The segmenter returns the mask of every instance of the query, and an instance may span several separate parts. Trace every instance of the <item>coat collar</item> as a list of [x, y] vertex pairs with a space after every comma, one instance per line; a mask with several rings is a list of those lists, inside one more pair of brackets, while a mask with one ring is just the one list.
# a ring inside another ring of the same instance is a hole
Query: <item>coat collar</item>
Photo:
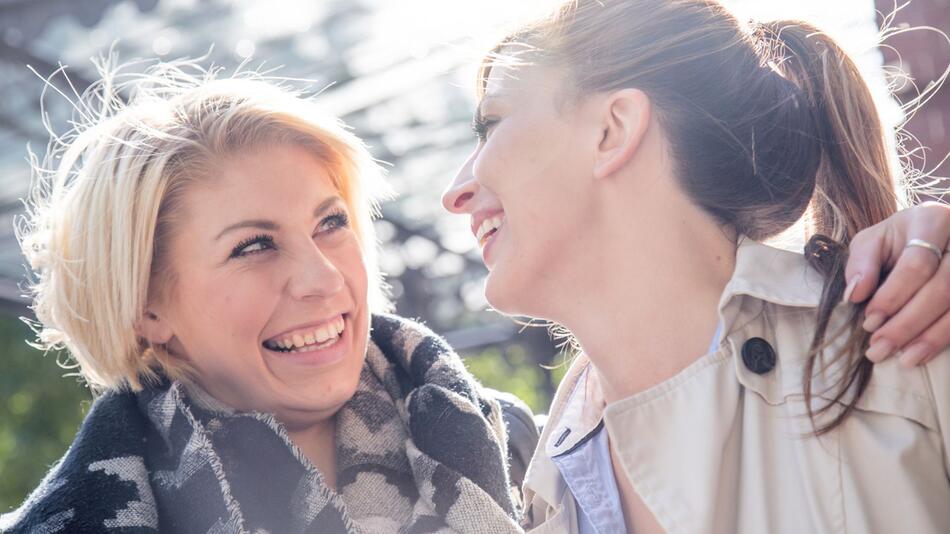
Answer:
[[[549, 416], [540, 436], [538, 445], [527, 469], [524, 482], [525, 500], [530, 507], [536, 495], [543, 502], [549, 504], [558, 503], [563, 496], [566, 487], [552, 456], [569, 449], [577, 440], [583, 437], [583, 432], [568, 434], [556, 448], [554, 444], [570, 424], [565, 418], [572, 395], [577, 388], [583, 387], [590, 362], [584, 354], [578, 354], [573, 361], [559, 384], [550, 408]], [[529, 513], [544, 513], [536, 510], [525, 510]]]
[[739, 241], [736, 256], [736, 266], [733, 274], [722, 295], [720, 302], [720, 311], [728, 306], [731, 301], [739, 296], [748, 296], [764, 301], [786, 306], [811, 308], [818, 307], [824, 282], [822, 274], [810, 267], [802, 254], [757, 242], [747, 237], [742, 236]]
[[596, 371], [590, 366], [589, 361], [584, 355], [578, 355], [576, 363], [576, 380], [561, 404], [558, 420], [552, 422], [552, 432], [543, 444], [546, 454], [551, 458], [565, 454], [574, 449], [590, 438], [601, 426], [606, 402], [602, 393], [602, 389], [598, 383]]

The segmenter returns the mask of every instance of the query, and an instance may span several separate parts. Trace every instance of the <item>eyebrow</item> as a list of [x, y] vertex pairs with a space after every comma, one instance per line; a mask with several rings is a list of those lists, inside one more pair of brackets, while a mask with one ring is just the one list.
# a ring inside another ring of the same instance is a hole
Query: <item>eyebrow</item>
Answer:
[[[263, 230], [274, 231], [279, 230], [280, 226], [273, 221], [264, 219], [250, 219], [230, 225], [222, 230], [214, 239], [218, 240], [225, 235], [236, 230], [247, 228], [254, 228]], [[343, 203], [343, 199], [338, 196], [333, 196], [320, 203], [315, 209], [313, 213], [313, 218], [318, 218], [336, 204]]]

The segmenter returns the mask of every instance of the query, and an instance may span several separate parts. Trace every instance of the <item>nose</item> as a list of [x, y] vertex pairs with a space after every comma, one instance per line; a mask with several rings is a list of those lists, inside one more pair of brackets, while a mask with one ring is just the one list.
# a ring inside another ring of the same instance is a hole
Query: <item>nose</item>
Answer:
[[478, 183], [475, 179], [472, 171], [473, 165], [474, 153], [459, 171], [454, 179], [442, 195], [442, 203], [445, 209], [452, 213], [459, 214], [470, 213], [472, 210], [470, 206], [471, 200], [475, 195], [479, 187]]
[[328, 298], [335, 295], [344, 289], [345, 282], [343, 274], [334, 262], [332, 257], [325, 255], [316, 244], [312, 244], [306, 253], [293, 258], [293, 264], [290, 268], [290, 278], [287, 284], [287, 288], [291, 297], [297, 300], [307, 300]]

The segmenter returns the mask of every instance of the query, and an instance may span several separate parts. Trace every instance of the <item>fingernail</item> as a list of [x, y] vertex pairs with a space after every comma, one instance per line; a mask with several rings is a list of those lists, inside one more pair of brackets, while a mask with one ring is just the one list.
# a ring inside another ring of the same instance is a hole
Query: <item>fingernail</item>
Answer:
[[868, 314], [862, 326], [865, 331], [869, 332], [873, 332], [882, 326], [886, 319], [886, 315], [881, 312], [873, 312]]
[[866, 357], [870, 360], [876, 363], [882, 361], [891, 355], [894, 350], [894, 345], [888, 340], [882, 339], [873, 343], [866, 352]]
[[864, 275], [858, 274], [853, 276], [846, 287], [842, 299], [842, 303], [848, 303], [850, 300], [850, 298], [861, 279]]
[[925, 342], [917, 342], [902, 352], [899, 360], [902, 366], [907, 367], [912, 367], [918, 364], [930, 354], [931, 348]]

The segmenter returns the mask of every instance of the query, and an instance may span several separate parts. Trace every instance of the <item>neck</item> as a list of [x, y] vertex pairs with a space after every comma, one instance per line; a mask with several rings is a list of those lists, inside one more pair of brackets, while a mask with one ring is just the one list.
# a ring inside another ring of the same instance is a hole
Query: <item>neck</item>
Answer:
[[327, 485], [332, 488], [336, 489], [335, 418], [330, 418], [313, 424], [288, 427], [288, 434], [293, 442], [301, 451], [322, 474]]
[[[717, 327], [719, 299], [735, 268], [735, 240], [695, 207], [672, 193], [664, 201], [653, 204], [661, 207], [632, 217], [629, 206], [618, 212], [616, 220], [605, 219], [601, 227], [598, 251], [583, 269], [589, 274], [578, 279], [587, 282], [575, 285], [567, 301], [575, 304], [564, 311], [562, 322], [576, 337], [600, 377], [605, 400], [610, 403], [642, 391], [669, 379], [706, 353]], [[657, 228], [657, 231], [631, 231], [631, 228]]]

